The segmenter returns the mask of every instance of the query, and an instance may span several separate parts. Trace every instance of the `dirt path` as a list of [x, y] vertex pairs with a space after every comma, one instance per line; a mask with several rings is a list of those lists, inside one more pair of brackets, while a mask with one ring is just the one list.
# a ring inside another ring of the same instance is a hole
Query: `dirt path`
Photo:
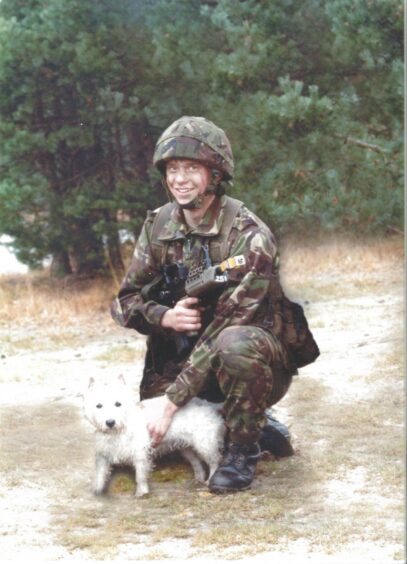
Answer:
[[191, 483], [188, 470], [177, 463], [173, 475], [160, 468], [153, 475], [153, 492], [149, 499], [138, 501], [132, 497], [130, 478], [123, 476], [107, 500], [94, 499], [90, 488], [93, 466], [93, 433], [81, 415], [81, 395], [90, 377], [109, 379], [121, 373], [137, 389], [144, 348], [143, 338], [114, 326], [106, 312], [85, 325], [73, 326], [63, 345], [50, 338], [60, 329], [47, 325], [1, 326], [0, 391], [1, 438], [0, 535], [2, 560], [74, 560], [241, 559], [250, 563], [270, 558], [281, 563], [386, 563], [404, 561], [403, 482], [403, 377], [402, 373], [403, 311], [402, 265], [392, 261], [384, 280], [379, 267], [367, 270], [363, 277], [335, 272], [314, 273], [312, 282], [293, 279], [291, 298], [300, 294], [322, 353], [317, 363], [300, 371], [288, 394], [276, 408], [276, 415], [290, 427], [297, 455], [281, 461], [262, 460], [251, 492], [220, 499]]

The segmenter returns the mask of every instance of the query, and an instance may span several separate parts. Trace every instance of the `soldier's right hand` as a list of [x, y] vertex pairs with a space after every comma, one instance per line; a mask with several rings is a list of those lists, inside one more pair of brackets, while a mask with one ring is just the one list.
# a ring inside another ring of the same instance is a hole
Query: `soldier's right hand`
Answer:
[[189, 332], [198, 331], [201, 327], [201, 310], [197, 307], [199, 303], [199, 298], [193, 297], [186, 297], [178, 301], [173, 308], [166, 311], [161, 319], [161, 326], [164, 328], [169, 328], [179, 332]]

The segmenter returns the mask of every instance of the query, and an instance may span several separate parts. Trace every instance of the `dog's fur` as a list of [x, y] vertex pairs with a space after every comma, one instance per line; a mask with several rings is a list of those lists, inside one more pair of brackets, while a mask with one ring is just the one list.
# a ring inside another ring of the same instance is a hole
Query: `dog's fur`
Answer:
[[176, 450], [191, 464], [196, 480], [205, 481], [205, 470], [198, 456], [209, 466], [209, 478], [219, 465], [225, 432], [225, 425], [217, 405], [195, 398], [175, 414], [166, 435], [158, 446], [154, 449], [147, 427], [148, 423], [164, 410], [165, 395], [140, 402], [134, 400], [131, 389], [127, 386], [123, 378], [119, 378], [113, 385], [96, 384], [91, 377], [84, 399], [84, 410], [86, 418], [93, 424], [96, 430], [96, 471], [94, 489], [95, 494], [99, 495], [106, 492], [113, 465], [125, 464], [134, 466], [136, 475], [136, 496], [143, 496], [149, 492], [148, 479], [154, 457]]

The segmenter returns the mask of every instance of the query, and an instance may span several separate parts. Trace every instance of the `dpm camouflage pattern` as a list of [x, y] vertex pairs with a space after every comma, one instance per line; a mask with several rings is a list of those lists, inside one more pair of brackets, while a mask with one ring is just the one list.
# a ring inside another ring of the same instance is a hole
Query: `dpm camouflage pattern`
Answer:
[[287, 371], [284, 347], [274, 334], [259, 327], [253, 326], [230, 326], [221, 331], [216, 341], [216, 355], [214, 359], [217, 379], [225, 399], [223, 409], [229, 430], [231, 440], [240, 443], [257, 441], [259, 437], [259, 429], [266, 424], [265, 412], [266, 408], [278, 402], [285, 394], [291, 382], [292, 374]]
[[222, 171], [226, 180], [233, 178], [234, 164], [232, 150], [228, 138], [223, 130], [210, 121], [202, 117], [183, 116], [168, 127], [162, 134], [157, 142], [153, 158], [153, 164], [163, 173], [165, 161], [172, 158], [179, 158], [194, 159], [204, 163], [210, 167]]
[[189, 229], [183, 220], [182, 211], [175, 207], [170, 220], [162, 230], [158, 238], [164, 246], [158, 265], [151, 251], [151, 231], [156, 212], [149, 213], [137, 242], [132, 262], [117, 297], [112, 306], [112, 316], [122, 326], [132, 328], [148, 336], [145, 366], [140, 392], [142, 399], [165, 393], [174, 404], [182, 406], [196, 395], [214, 401], [225, 401], [223, 409], [227, 426], [235, 440], [242, 442], [258, 437], [258, 428], [264, 424], [264, 410], [281, 399], [287, 390], [296, 369], [281, 342], [274, 326], [275, 309], [282, 298], [281, 287], [278, 280], [278, 255], [274, 238], [267, 226], [243, 205], [233, 223], [230, 233], [225, 258], [244, 254], [245, 264], [229, 272], [229, 281], [219, 295], [207, 304], [203, 317], [203, 326], [197, 337], [190, 339], [189, 347], [179, 353], [174, 344], [174, 331], [160, 328], [160, 320], [168, 307], [142, 295], [144, 289], [161, 274], [161, 265], [181, 262], [189, 269], [202, 263], [202, 248], [222, 238], [222, 226], [227, 196], [215, 199], [196, 229]]

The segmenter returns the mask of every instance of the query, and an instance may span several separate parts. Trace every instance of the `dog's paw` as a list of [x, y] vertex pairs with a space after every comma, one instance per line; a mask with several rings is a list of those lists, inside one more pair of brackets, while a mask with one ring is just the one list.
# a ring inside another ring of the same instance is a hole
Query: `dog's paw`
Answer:
[[109, 487], [109, 484], [105, 482], [101, 481], [96, 481], [94, 482], [92, 490], [94, 495], [99, 497], [107, 495]]
[[94, 489], [93, 490], [93, 494], [98, 497], [101, 497], [106, 495], [106, 489], [104, 488], [102, 489], [96, 488]]
[[144, 487], [142, 488], [137, 488], [135, 491], [135, 497], [140, 498], [148, 496], [149, 492], [149, 488], [148, 487]]

